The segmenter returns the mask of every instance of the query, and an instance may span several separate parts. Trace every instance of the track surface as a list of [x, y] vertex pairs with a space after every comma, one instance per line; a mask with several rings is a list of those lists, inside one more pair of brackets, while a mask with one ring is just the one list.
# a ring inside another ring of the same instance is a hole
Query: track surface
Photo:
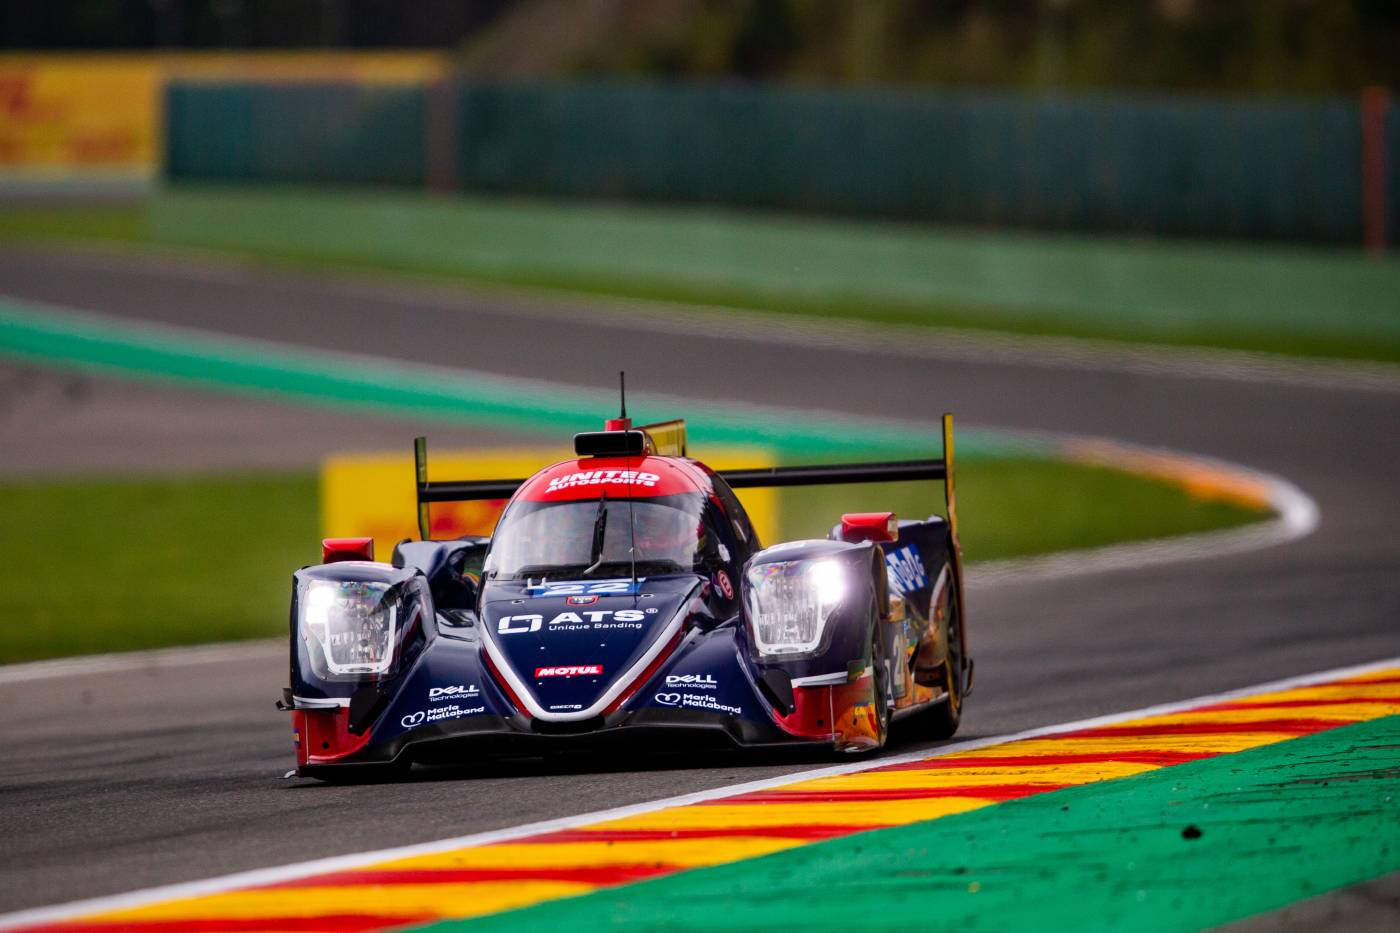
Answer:
[[316, 407], [293, 406], [212, 392], [141, 383], [87, 373], [61, 372], [0, 358], [0, 474], [36, 479], [160, 471], [316, 469], [325, 455], [356, 450], [406, 450], [405, 438], [428, 432], [442, 445], [454, 448], [528, 443], [524, 436], [497, 431], [471, 431], [429, 422], [416, 423]]
[[[234, 334], [599, 387], [625, 366], [634, 386], [675, 395], [919, 419], [949, 408], [966, 424], [1088, 433], [1217, 456], [1276, 472], [1302, 486], [1322, 507], [1322, 525], [1312, 537], [1279, 548], [1224, 559], [1028, 583], [972, 587], [970, 634], [979, 674], [961, 736], [987, 735], [1197, 695], [1400, 653], [1400, 497], [1394, 493], [1400, 450], [1400, 394], [979, 361], [934, 361], [909, 354], [776, 346], [722, 334], [685, 340], [646, 331], [644, 317], [632, 326], [591, 326], [585, 312], [522, 316], [506, 299], [344, 283], [232, 266], [184, 270], [170, 263], [0, 250], [0, 294]], [[0, 702], [9, 710], [2, 728], [0, 909], [15, 909], [291, 861], [485, 830], [769, 776], [811, 765], [811, 760], [749, 757], [600, 760], [484, 766], [397, 785], [338, 788], [281, 780], [292, 758], [288, 726], [271, 704], [285, 675], [280, 647], [255, 650], [244, 662], [154, 668], [144, 673], [0, 684]]]

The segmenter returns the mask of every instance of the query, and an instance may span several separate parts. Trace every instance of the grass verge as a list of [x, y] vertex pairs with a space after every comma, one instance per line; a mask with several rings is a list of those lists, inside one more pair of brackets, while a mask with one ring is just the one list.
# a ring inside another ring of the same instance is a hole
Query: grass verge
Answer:
[[[290, 572], [318, 559], [317, 479], [313, 473], [51, 482], [11, 482], [0, 486], [0, 586], [7, 595], [9, 624], [0, 628], [0, 664], [50, 657], [273, 636], [285, 632]], [[1197, 500], [1175, 486], [1115, 470], [1042, 460], [964, 460], [959, 491], [965, 550], [970, 561], [1010, 557], [1239, 525], [1260, 518], [1261, 514], [1227, 504]], [[822, 536], [841, 511], [902, 507], [912, 517], [928, 507], [929, 491], [902, 485], [838, 491], [810, 489], [786, 491], [783, 503], [785, 537]]]
[[0, 491], [0, 585], [8, 595], [7, 623], [0, 631], [0, 662], [270, 636], [285, 630], [292, 569], [318, 559], [317, 482], [314, 473], [261, 476], [236, 475], [202, 478], [6, 483]]
[[1400, 362], [1400, 260], [1369, 261], [1353, 250], [958, 230], [692, 208], [531, 202], [368, 191], [184, 188], [163, 191], [144, 205], [127, 208], [15, 208], [0, 214], [0, 239], [86, 240], [144, 246], [206, 249], [293, 265], [421, 276], [447, 280], [724, 306], [847, 320], [932, 325]]

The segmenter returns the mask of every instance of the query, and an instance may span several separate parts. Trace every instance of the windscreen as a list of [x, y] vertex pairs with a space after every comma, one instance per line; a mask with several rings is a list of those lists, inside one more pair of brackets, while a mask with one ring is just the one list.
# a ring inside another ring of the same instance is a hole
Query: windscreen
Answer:
[[484, 569], [488, 578], [508, 579], [630, 575], [633, 540], [636, 548], [636, 571], [640, 575], [699, 570], [714, 551], [714, 541], [704, 521], [704, 497], [689, 493], [636, 499], [605, 497], [557, 502], [517, 501], [508, 509], [497, 528]]

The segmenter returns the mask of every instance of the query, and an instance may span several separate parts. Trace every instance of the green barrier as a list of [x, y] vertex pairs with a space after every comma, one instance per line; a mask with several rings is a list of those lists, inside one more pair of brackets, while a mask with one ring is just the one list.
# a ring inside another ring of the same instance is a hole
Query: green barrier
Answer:
[[1385, 211], [1386, 240], [1393, 246], [1396, 242], [1400, 242], [1400, 104], [1392, 103], [1386, 109], [1385, 136], [1386, 167], [1385, 180], [1386, 206]]
[[[446, 89], [391, 89], [349, 86], [176, 84], [169, 90], [168, 175], [177, 180], [421, 184], [426, 176], [476, 192], [734, 205], [936, 222], [1032, 228], [1354, 242], [1362, 238], [1361, 121], [1359, 102], [1343, 98], [1257, 100], [1094, 93], [1043, 95], [698, 84], [591, 83], [572, 84], [460, 84]], [[1400, 228], [1400, 157], [1388, 159], [1391, 232]], [[1388, 110], [1392, 153], [1400, 147], [1400, 106]], [[426, 120], [425, 97], [443, 93], [442, 119]]]
[[173, 178], [216, 178], [229, 181], [307, 183], [323, 182], [417, 186], [424, 183], [424, 92], [421, 88], [346, 84], [323, 85], [225, 84], [199, 83], [169, 86], [166, 96], [166, 174]]
[[1357, 239], [1360, 229], [1360, 128], [1358, 108], [1350, 101], [1251, 103], [1093, 95], [1036, 97], [988, 94], [928, 94], [716, 86], [588, 85], [567, 86], [466, 86], [461, 91], [458, 120], [461, 183], [465, 189], [533, 194], [709, 202], [1003, 226], [1336, 240]]

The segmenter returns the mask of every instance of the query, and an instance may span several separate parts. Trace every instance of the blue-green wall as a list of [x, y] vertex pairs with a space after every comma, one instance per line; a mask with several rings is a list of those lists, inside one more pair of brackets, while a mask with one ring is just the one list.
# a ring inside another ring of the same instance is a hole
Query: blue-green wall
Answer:
[[[451, 179], [465, 191], [721, 204], [993, 226], [1349, 242], [1361, 239], [1360, 119], [1358, 102], [1342, 98], [1270, 100], [1113, 94], [1028, 95], [737, 85], [601, 83], [542, 85], [463, 84], [448, 93], [445, 122], [426, 122], [428, 92], [420, 88], [188, 84], [172, 86], [168, 98], [168, 173], [175, 180], [237, 180], [422, 185], [426, 177]], [[1391, 105], [1389, 206], [1392, 237], [1400, 230], [1400, 110]], [[434, 151], [449, 154], [435, 166], [424, 165]]]
[[173, 179], [343, 184], [420, 185], [424, 180], [424, 95], [420, 88], [345, 84], [305, 85], [191, 83], [171, 85], [166, 94], [166, 175]]

